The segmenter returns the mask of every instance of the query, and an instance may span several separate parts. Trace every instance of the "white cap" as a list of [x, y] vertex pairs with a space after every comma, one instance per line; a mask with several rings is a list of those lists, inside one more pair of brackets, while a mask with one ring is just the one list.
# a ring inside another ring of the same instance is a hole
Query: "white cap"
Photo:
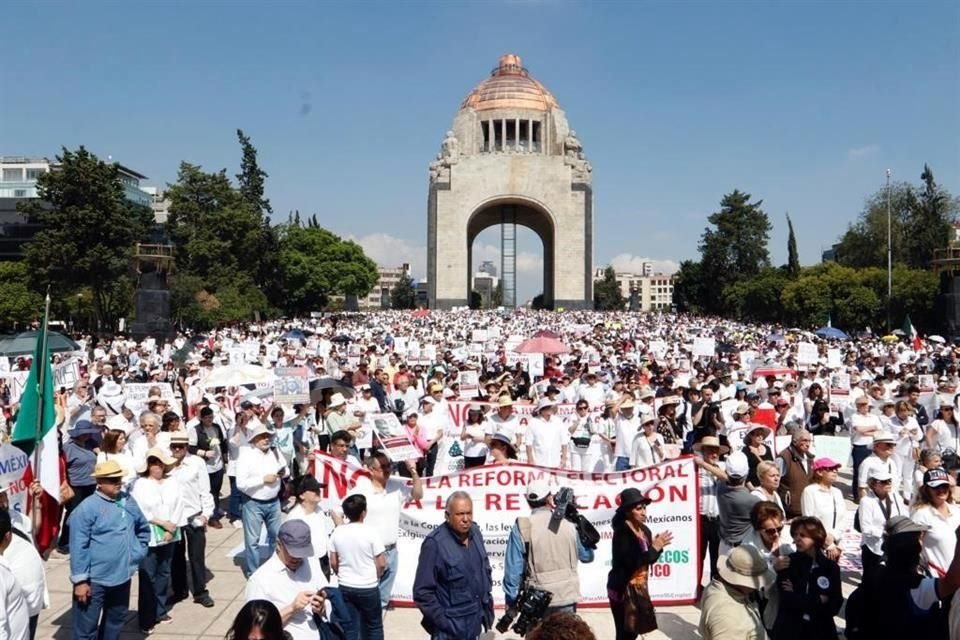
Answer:
[[531, 501], [538, 502], [547, 498], [552, 492], [550, 489], [548, 481], [544, 479], [536, 479], [529, 483], [526, 488], [526, 498]]
[[727, 475], [731, 477], [744, 478], [749, 474], [749, 464], [746, 455], [742, 452], [735, 452], [730, 454], [726, 461], [725, 468]]

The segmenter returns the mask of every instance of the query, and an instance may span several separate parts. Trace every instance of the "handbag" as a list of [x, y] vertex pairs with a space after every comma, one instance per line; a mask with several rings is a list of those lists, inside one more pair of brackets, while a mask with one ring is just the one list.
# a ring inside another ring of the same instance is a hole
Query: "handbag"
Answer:
[[584, 448], [588, 447], [592, 439], [588, 437], [573, 437], [572, 440], [575, 446], [579, 447]]
[[643, 565], [636, 570], [628, 582], [624, 595], [624, 613], [623, 628], [626, 633], [634, 636], [649, 633], [657, 629], [657, 623], [654, 608], [649, 594], [648, 579], [649, 565]]

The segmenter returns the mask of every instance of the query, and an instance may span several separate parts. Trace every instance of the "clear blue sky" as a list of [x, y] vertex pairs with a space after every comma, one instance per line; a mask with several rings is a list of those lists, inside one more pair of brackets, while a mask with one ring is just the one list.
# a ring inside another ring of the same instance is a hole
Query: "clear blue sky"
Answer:
[[[813, 263], [857, 215], [866, 196], [882, 186], [886, 167], [896, 178], [918, 182], [924, 161], [951, 192], [960, 193], [960, 2], [583, 2], [540, 0], [411, 3], [243, 2], [14, 2], [4, 6], [4, 59], [0, 69], [0, 154], [49, 155], [82, 144], [142, 171], [158, 186], [173, 180], [181, 159], [235, 174], [240, 160], [234, 130], [243, 127], [259, 149], [261, 165], [271, 174], [266, 189], [279, 219], [293, 209], [317, 214], [325, 227], [362, 240], [378, 261], [425, 263], [427, 168], [461, 100], [506, 51], [520, 54], [529, 70], [557, 96], [594, 166], [596, 263], [628, 265], [636, 256], [674, 262], [695, 256], [698, 237], [723, 194], [738, 187], [762, 199], [774, 225], [770, 248], [775, 263], [786, 260], [786, 211], [794, 218], [802, 262]], [[523, 234], [520, 292], [532, 296], [539, 288], [540, 241]], [[495, 256], [495, 246], [475, 248], [477, 256]], [[478, 242], [496, 245], [492, 230]]]

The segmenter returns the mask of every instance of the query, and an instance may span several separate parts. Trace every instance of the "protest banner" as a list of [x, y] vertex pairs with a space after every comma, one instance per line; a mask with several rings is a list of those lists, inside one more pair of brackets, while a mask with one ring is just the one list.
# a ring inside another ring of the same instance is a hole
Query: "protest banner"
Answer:
[[810, 343], [802, 342], [798, 344], [797, 359], [797, 364], [801, 366], [808, 365], [817, 364], [819, 360], [819, 357], [816, 345]]
[[301, 404], [310, 402], [310, 393], [308, 379], [308, 369], [304, 367], [278, 367], [274, 369], [276, 377], [273, 396], [275, 404]]
[[408, 460], [415, 460], [422, 457], [420, 452], [407, 434], [405, 429], [400, 423], [396, 415], [392, 413], [378, 413], [376, 414], [368, 414], [367, 423], [372, 425], [372, 435], [376, 445], [383, 449], [387, 456], [394, 462], [400, 462]]
[[[480, 527], [493, 572], [493, 596], [498, 607], [503, 605], [502, 581], [507, 540], [517, 518], [529, 515], [529, 508], [524, 497], [526, 485], [536, 479], [546, 479], [554, 488], [569, 487], [574, 491], [579, 511], [597, 528], [601, 538], [592, 563], [579, 565], [581, 606], [604, 608], [609, 606], [606, 583], [611, 561], [612, 520], [620, 491], [635, 486], [651, 499], [646, 522], [654, 534], [670, 530], [675, 538], [649, 571], [649, 591], [655, 605], [676, 605], [694, 603], [700, 578], [698, 496], [697, 473], [691, 457], [687, 456], [645, 468], [607, 473], [587, 473], [517, 464], [483, 466], [423, 479], [424, 495], [422, 500], [405, 502], [401, 510], [398, 553], [401, 558], [391, 600], [402, 606], [413, 606], [412, 587], [423, 538], [444, 523], [445, 500], [456, 489], [471, 495], [476, 525]], [[318, 480], [326, 484], [322, 496], [326, 501], [339, 502], [352, 493], [358, 479], [368, 473], [360, 467], [316, 451], [315, 470]], [[409, 497], [410, 485], [406, 478], [390, 477], [388, 490], [400, 489]]]
[[711, 358], [715, 355], [716, 345], [715, 339], [711, 337], [697, 337], [693, 339], [692, 353], [693, 357], [704, 357]]
[[29, 493], [26, 484], [22, 479], [30, 464], [30, 458], [20, 449], [10, 444], [2, 444], [0, 448], [0, 489], [7, 492], [10, 508], [21, 513], [25, 513], [27, 497]]
[[171, 410], [176, 411], [179, 404], [176, 400], [171, 383], [124, 383], [123, 388], [125, 398], [141, 407], [141, 410], [146, 408], [146, 401], [148, 397], [150, 389], [155, 387], [160, 389], [161, 397], [169, 401]]

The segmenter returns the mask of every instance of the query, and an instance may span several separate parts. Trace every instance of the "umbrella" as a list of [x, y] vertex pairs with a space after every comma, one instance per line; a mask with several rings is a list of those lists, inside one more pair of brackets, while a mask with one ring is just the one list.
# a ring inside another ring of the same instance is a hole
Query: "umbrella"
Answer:
[[295, 341], [306, 342], [307, 336], [302, 330], [298, 329], [294, 329], [289, 331], [288, 331], [281, 336], [281, 339], [284, 339], [288, 341]]
[[413, 312], [412, 315], [413, 318], [424, 318], [430, 315], [430, 309], [421, 308], [423, 309], [418, 309]]
[[848, 339], [848, 335], [841, 330], [831, 326], [826, 326], [819, 329], [814, 333], [819, 337], [829, 339], [845, 340]]
[[785, 337], [780, 334], [771, 334], [766, 337], [766, 341], [772, 343], [781, 343], [785, 342]]
[[206, 344], [209, 338], [205, 335], [199, 334], [193, 336], [189, 338], [189, 343], [196, 345]]
[[558, 340], [547, 337], [535, 337], [524, 341], [514, 348], [514, 352], [519, 353], [531, 353], [554, 354], [568, 353], [569, 349], [565, 344]]
[[276, 377], [273, 372], [255, 364], [235, 364], [215, 368], [202, 380], [202, 386], [206, 388], [223, 387], [236, 387], [251, 384], [257, 384], [272, 383]]
[[325, 389], [332, 389], [336, 392], [343, 394], [345, 398], [352, 398], [354, 395], [354, 389], [344, 385], [338, 380], [331, 377], [322, 377], [311, 380], [309, 384], [310, 392], [310, 399], [313, 404], [321, 400]]
[[927, 337], [928, 341], [937, 343], [942, 344], [943, 344], [947, 341], [941, 336], [937, 335], [931, 335]]
[[790, 377], [795, 377], [796, 373], [794, 369], [786, 367], [762, 365], [752, 370], [752, 375], [753, 379], [764, 378], [768, 376], [773, 376], [777, 378]]
[[543, 329], [534, 333], [533, 336], [535, 338], [543, 337], [552, 339], [556, 340], [560, 340], [560, 335], [550, 330]]
[[883, 336], [881, 339], [884, 343], [893, 343], [898, 341], [900, 339], [895, 335], [890, 334], [892, 335]]
[[[35, 350], [39, 331], [29, 331], [4, 337], [0, 342], [0, 356], [13, 357], [24, 355], [32, 355]], [[70, 338], [54, 331], [47, 331], [47, 347], [50, 352], [63, 352], [80, 351], [81, 347]]]
[[719, 343], [716, 347], [716, 352], [719, 354], [725, 354], [738, 353], [739, 351], [735, 345], [728, 343]]
[[352, 339], [349, 335], [341, 334], [331, 338], [331, 342], [340, 343], [348, 343], [352, 341]]
[[902, 337], [906, 335], [906, 334], [903, 330], [899, 329], [896, 329], [891, 332], [894, 335], [900, 336]]

